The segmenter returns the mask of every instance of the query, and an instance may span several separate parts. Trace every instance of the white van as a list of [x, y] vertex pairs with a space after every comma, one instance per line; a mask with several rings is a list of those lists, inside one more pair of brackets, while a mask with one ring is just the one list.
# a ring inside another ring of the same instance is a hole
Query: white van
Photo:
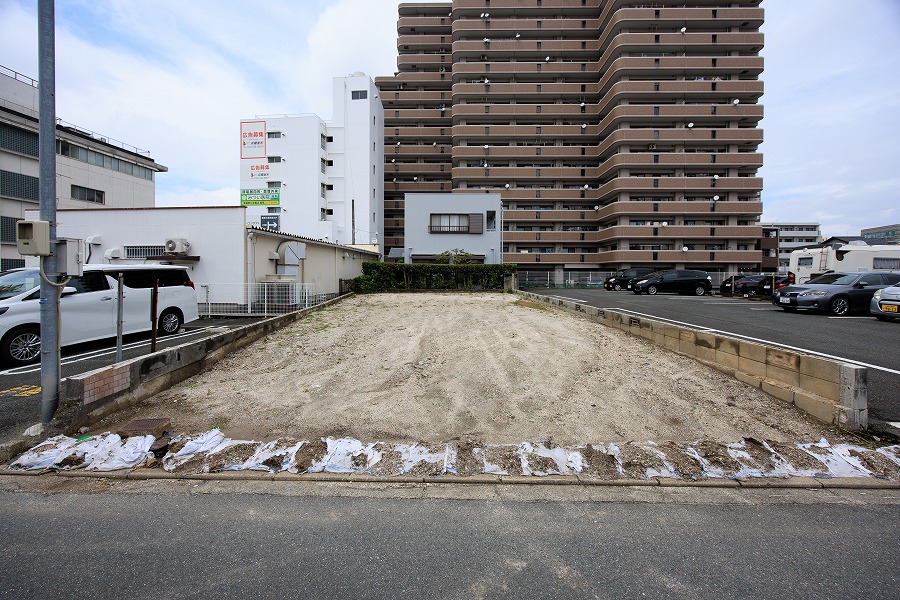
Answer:
[[[60, 300], [60, 345], [64, 346], [99, 339], [114, 337], [117, 332], [117, 282], [119, 273], [123, 274], [123, 334], [149, 331], [152, 327], [151, 299], [154, 282], [158, 282], [157, 317], [158, 332], [163, 335], [175, 334], [186, 323], [200, 318], [194, 287], [185, 267], [166, 265], [84, 265], [83, 275], [71, 278], [66, 284]], [[0, 362], [17, 366], [38, 361], [40, 354], [40, 274], [36, 267], [0, 272]]]

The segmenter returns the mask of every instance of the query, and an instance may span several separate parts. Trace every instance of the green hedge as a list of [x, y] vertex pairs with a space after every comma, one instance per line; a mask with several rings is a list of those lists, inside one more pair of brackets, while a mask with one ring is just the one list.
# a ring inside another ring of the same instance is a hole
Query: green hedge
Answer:
[[517, 264], [418, 264], [365, 262], [362, 266], [362, 275], [354, 280], [354, 290], [363, 293], [371, 293], [392, 290], [430, 290], [451, 289], [474, 290], [504, 290], [504, 277], [512, 275], [517, 271]]

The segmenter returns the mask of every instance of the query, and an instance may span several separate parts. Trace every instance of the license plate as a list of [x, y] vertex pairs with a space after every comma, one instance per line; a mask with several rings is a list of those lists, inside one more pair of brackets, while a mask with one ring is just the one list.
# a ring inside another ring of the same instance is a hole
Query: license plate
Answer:
[[780, 303], [786, 304], [790, 304], [790, 298], [788, 297], [780, 297], [779, 300]]
[[884, 312], [891, 312], [895, 313], [898, 312], [898, 306], [896, 305], [881, 305], [881, 310]]
[[767, 289], [771, 289], [771, 286], [770, 285], [766, 285], [765, 284], [764, 289], [769, 290]]

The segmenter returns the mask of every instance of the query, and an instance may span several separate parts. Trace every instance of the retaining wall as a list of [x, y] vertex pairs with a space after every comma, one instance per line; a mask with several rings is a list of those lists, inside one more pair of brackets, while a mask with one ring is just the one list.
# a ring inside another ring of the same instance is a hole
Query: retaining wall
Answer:
[[822, 421], [836, 424], [851, 430], [865, 429], [867, 425], [867, 369], [842, 362], [690, 328], [670, 324], [644, 317], [639, 317], [615, 310], [597, 308], [528, 292], [517, 292], [526, 298], [558, 307], [581, 315], [590, 320], [625, 331], [678, 353], [692, 357], [705, 364], [730, 375], [802, 410]]

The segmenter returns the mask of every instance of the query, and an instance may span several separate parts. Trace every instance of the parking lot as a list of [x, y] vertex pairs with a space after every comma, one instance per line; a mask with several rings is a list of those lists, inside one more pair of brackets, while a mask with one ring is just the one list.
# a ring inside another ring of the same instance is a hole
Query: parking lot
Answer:
[[651, 296], [594, 289], [535, 289], [529, 291], [582, 302], [591, 306], [629, 311], [637, 315], [665, 320], [675, 323], [728, 334], [750, 340], [788, 347], [865, 366], [869, 369], [869, 424], [877, 428], [891, 422], [900, 422], [900, 348], [897, 342], [900, 326], [899, 322], [881, 322], [866, 314], [860, 313], [842, 317], [832, 317], [821, 313], [807, 312], [788, 313], [772, 305], [770, 301], [716, 296], [697, 297], [662, 294]]
[[[40, 364], [35, 364], [22, 367], [0, 369], [0, 443], [12, 439], [16, 433], [40, 421], [41, 407]], [[61, 357], [61, 377], [67, 377], [110, 365], [115, 363], [116, 348], [114, 340], [103, 340], [71, 346], [63, 349]], [[209, 335], [211, 327], [231, 327], [249, 323], [258, 319], [249, 318], [245, 319], [202, 319], [186, 325], [177, 335], [157, 337], [157, 349], [162, 349], [200, 339]], [[126, 335], [123, 341], [123, 358], [127, 360], [150, 353], [151, 341], [149, 333]]]

